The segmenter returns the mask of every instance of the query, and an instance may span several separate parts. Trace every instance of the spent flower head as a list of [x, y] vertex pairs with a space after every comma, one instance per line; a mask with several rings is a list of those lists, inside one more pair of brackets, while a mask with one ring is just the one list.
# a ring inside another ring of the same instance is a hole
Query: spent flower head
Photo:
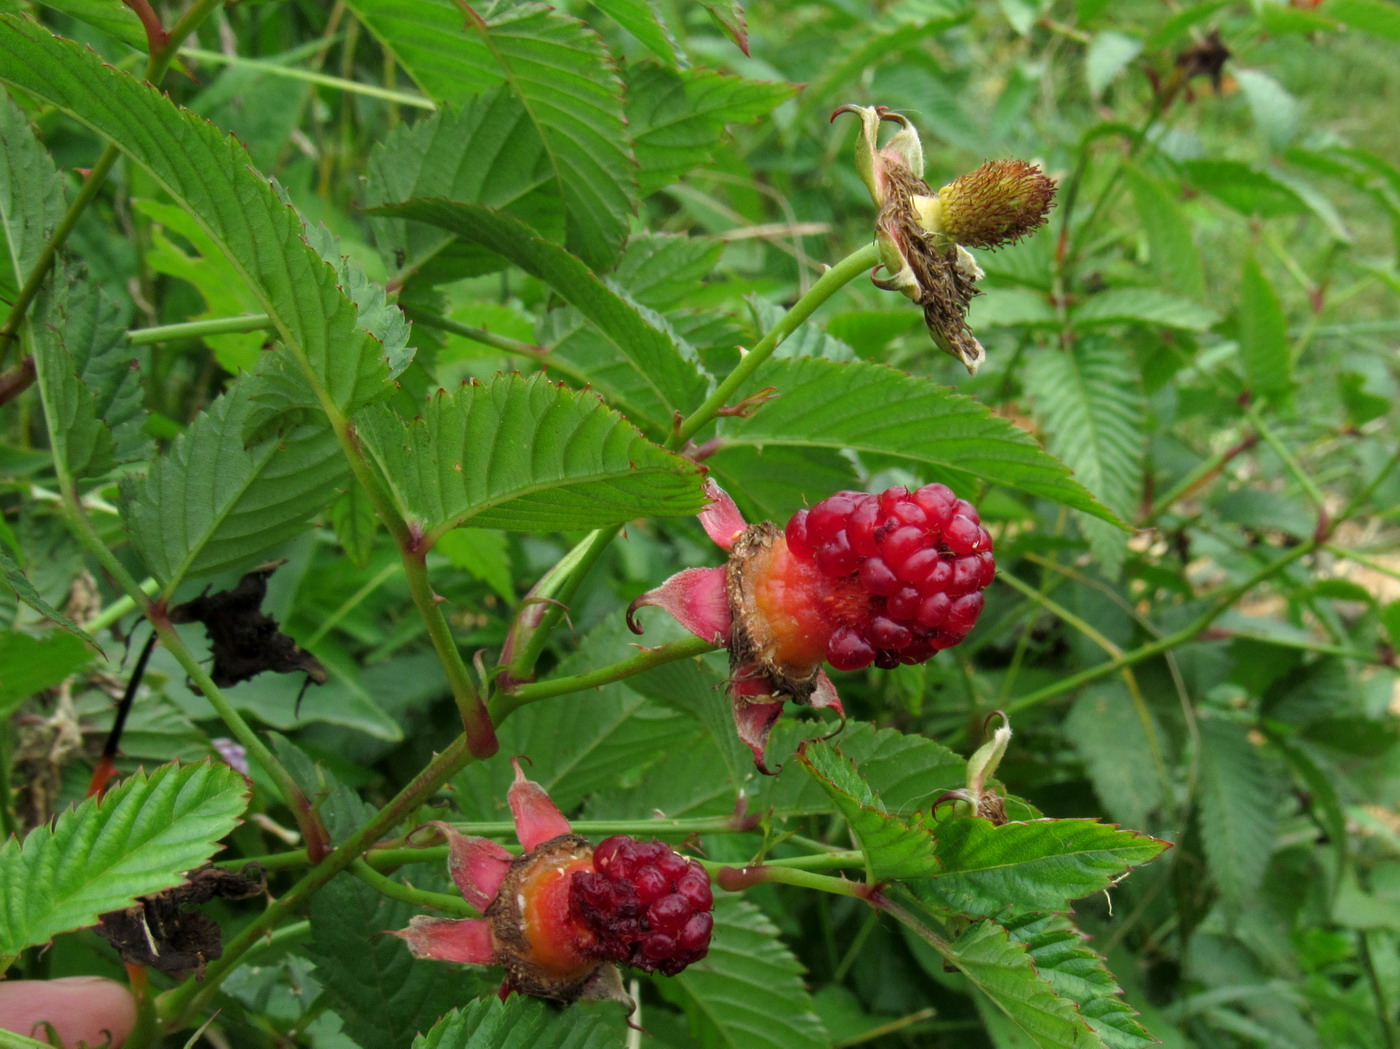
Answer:
[[[917, 132], [907, 118], [884, 107], [844, 105], [832, 114], [855, 113], [862, 122], [856, 145], [856, 166], [877, 207], [876, 236], [885, 277], [871, 275], [876, 286], [902, 293], [923, 308], [927, 328], [935, 344], [976, 373], [986, 353], [967, 325], [967, 310], [983, 272], [964, 245], [991, 249], [1015, 242], [1043, 225], [1055, 192], [1055, 183], [1036, 166], [1020, 160], [991, 161], [935, 192], [924, 179], [924, 156]], [[881, 123], [894, 122], [901, 127], [883, 148], [878, 143]]]

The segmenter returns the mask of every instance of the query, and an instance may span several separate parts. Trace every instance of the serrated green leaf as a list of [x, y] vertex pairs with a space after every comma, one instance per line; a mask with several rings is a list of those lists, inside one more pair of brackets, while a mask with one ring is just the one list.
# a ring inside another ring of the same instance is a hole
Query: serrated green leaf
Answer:
[[248, 801], [248, 781], [227, 765], [208, 762], [187, 766], [163, 765], [149, 776], [139, 771], [100, 799], [92, 798], [61, 814], [55, 823], [34, 829], [21, 842], [13, 837], [0, 846], [0, 968], [27, 946], [46, 943], [61, 932], [93, 924], [101, 913], [131, 905], [136, 898], [182, 884], [186, 871], [204, 864], [218, 849], [217, 843], [235, 827]]
[[250, 283], [310, 382], [322, 388], [329, 399], [344, 411], [386, 395], [390, 376], [381, 342], [357, 328], [357, 309], [337, 285], [335, 273], [306, 242], [302, 222], [271, 185], [250, 168], [247, 153], [234, 137], [174, 105], [166, 96], [112, 67], [88, 50], [54, 37], [32, 22], [0, 15], [0, 78], [54, 105], [120, 147], [201, 223]]
[[44, 6], [71, 16], [143, 52], [147, 50], [149, 43], [147, 35], [135, 10], [123, 0], [39, 0]]
[[[1049, 448], [1073, 470], [1076, 477], [1106, 506], [1124, 519], [1131, 518], [1142, 489], [1147, 434], [1143, 422], [1147, 409], [1134, 359], [1120, 344], [1099, 338], [1084, 338], [1064, 353], [1042, 352], [1031, 359], [1025, 375]], [[1079, 522], [1102, 571], [1109, 579], [1117, 579], [1127, 550], [1128, 533], [1094, 519]]]
[[57, 685], [91, 661], [93, 653], [78, 635], [54, 632], [42, 637], [15, 631], [0, 631], [0, 717], [6, 717], [24, 700], [37, 692]]
[[538, 237], [519, 221], [489, 208], [457, 201], [415, 200], [376, 209], [377, 213], [403, 216], [438, 225], [498, 253], [547, 284], [596, 326], [595, 336], [605, 341], [614, 363], [624, 362], [637, 373], [629, 378], [661, 412], [669, 428], [673, 411], [688, 411], [703, 395], [707, 381], [692, 360], [683, 354], [658, 317], [649, 316], [602, 281], [569, 252]]
[[1143, 46], [1141, 39], [1113, 30], [1104, 30], [1095, 34], [1090, 42], [1085, 54], [1085, 75], [1090, 94], [1095, 97], [1101, 95], [1104, 90], [1142, 50]]
[[[1170, 786], [1160, 762], [1150, 761], [1148, 756], [1160, 751], [1165, 738], [1154, 718], [1145, 727], [1141, 714], [1122, 682], [1111, 682], [1086, 689], [1071, 709], [1065, 725], [1065, 733], [1086, 764], [1097, 796], [1110, 814], [1126, 826], [1145, 826], [1151, 813], [1164, 803]], [[1125, 760], [1126, 755], [1134, 755], [1134, 761]]]
[[773, 385], [781, 394], [747, 419], [726, 420], [722, 433], [725, 444], [780, 445], [880, 453], [938, 467], [968, 480], [968, 488], [974, 479], [1023, 491], [1115, 523], [1118, 519], [1070, 475], [1067, 467], [1038, 447], [1030, 435], [979, 402], [925, 380], [871, 362], [839, 363], [814, 359], [790, 360], [774, 359], [762, 366], [746, 394]]
[[1011, 939], [1006, 929], [991, 921], [982, 921], [973, 925], [950, 946], [949, 961], [1039, 1049], [1104, 1049], [1104, 1042], [1094, 1033], [1071, 1000], [1056, 993], [1049, 981], [1039, 974], [1025, 945]]
[[925, 827], [911, 825], [889, 814], [850, 761], [832, 745], [810, 743], [799, 748], [798, 759], [833, 801], [850, 826], [876, 880], [896, 880], [932, 876], [939, 868], [932, 837]]
[[[565, 212], [544, 143], [529, 120], [521, 100], [500, 87], [408, 125], [399, 125], [370, 153], [365, 207], [417, 198], [441, 198], [467, 201], [502, 210], [523, 222], [548, 240], [563, 240]], [[403, 253], [399, 270], [411, 271], [445, 248], [454, 236], [446, 230], [400, 219], [378, 219], [379, 241], [390, 253]], [[477, 249], [481, 262], [457, 261], [464, 268], [488, 270], [505, 265], [499, 256]]]
[[1133, 196], [1139, 225], [1147, 241], [1147, 264], [1163, 286], [1171, 287], [1190, 299], [1200, 301], [1205, 298], [1206, 284], [1203, 263], [1193, 235], [1193, 228], [1177, 200], [1177, 194], [1160, 179], [1134, 165], [1124, 167], [1123, 175]]
[[971, 916], [1067, 910], [1070, 902], [1103, 889], [1128, 870], [1154, 859], [1168, 843], [1091, 820], [1051, 819], [996, 825], [983, 818], [947, 818], [931, 823], [941, 870], [937, 877], [917, 883], [920, 896], [933, 903]]
[[1199, 191], [1212, 196], [1246, 216], [1258, 215], [1267, 218], [1304, 213], [1308, 207], [1294, 188], [1271, 173], [1239, 161], [1216, 159], [1183, 161], [1182, 170]]
[[151, 444], [141, 429], [145, 420], [144, 395], [133, 354], [126, 340], [127, 317], [115, 301], [71, 264], [58, 263], [38, 305], [31, 340], [53, 451], [74, 478], [103, 475], [115, 464], [147, 457]]
[[[861, 776], [889, 810], [907, 818], [917, 809], [930, 807], [942, 793], [964, 785], [967, 777], [965, 760], [939, 743], [921, 736], [903, 733], [894, 729], [878, 729], [866, 722], [848, 722], [839, 739], [840, 751], [858, 767]], [[828, 804], [823, 791], [795, 762], [777, 776], [764, 778], [758, 785], [757, 802], [762, 805], [780, 809], [815, 811], [824, 810]]]
[[448, 0], [352, 0], [350, 7], [432, 98], [455, 102], [503, 83], [519, 101], [545, 150], [552, 176], [565, 207], [567, 247], [596, 270], [611, 267], [637, 203], [636, 173], [623, 110], [622, 86], [604, 44], [586, 24], [535, 2], [502, 5], [485, 17], [469, 4]]
[[1205, 331], [1218, 320], [1218, 314], [1206, 307], [1176, 295], [1150, 288], [1112, 288], [1087, 298], [1073, 308], [1071, 315], [1073, 324], [1080, 328], [1134, 323], [1156, 325], [1190, 331]]
[[351, 483], [348, 488], [334, 503], [331, 510], [331, 524], [336, 536], [352, 565], [362, 570], [368, 566], [379, 531], [379, 522], [370, 499], [358, 483]]
[[1277, 294], [1251, 252], [1245, 259], [1241, 282], [1238, 318], [1240, 346], [1246, 378], [1251, 392], [1258, 398], [1276, 401], [1286, 398], [1293, 385], [1290, 346], [1287, 330], [1287, 319]]
[[693, 463], [647, 442], [631, 424], [607, 408], [594, 394], [573, 391], [536, 376], [527, 380], [513, 374], [435, 396], [418, 419], [406, 424], [384, 407], [367, 408], [355, 421], [366, 450], [379, 467], [401, 513], [422, 529], [429, 543], [448, 529], [471, 523], [473, 527], [525, 531], [584, 529], [613, 526], [637, 516], [687, 516], [704, 506], [700, 474]]
[[516, 994], [504, 1001], [495, 996], [481, 998], [447, 1015], [429, 1031], [414, 1040], [411, 1049], [617, 1049], [625, 1026], [621, 1017], [609, 1017], [583, 1011], [577, 1007], [564, 1011], [542, 1001]]
[[36, 138], [24, 113], [9, 97], [0, 98], [0, 225], [3, 229], [8, 256], [4, 284], [16, 288], [22, 285], [38, 261], [49, 237], [65, 210], [64, 185], [49, 155]]
[[1276, 817], [1274, 796], [1268, 772], [1242, 725], [1212, 717], [1199, 722], [1200, 753], [1199, 758], [1198, 804], [1202, 837], [1209, 869], [1229, 913], [1238, 914], [1248, 904], [1263, 878], [1273, 850]]
[[171, 591], [180, 581], [249, 565], [257, 556], [302, 532], [308, 519], [331, 501], [349, 473], [333, 435], [325, 426], [304, 424], [245, 448], [243, 440], [244, 425], [255, 410], [256, 377], [239, 381], [192, 424], [152, 466], [148, 474], [122, 483], [122, 515], [133, 543], [151, 571]]
[[674, 70], [645, 64], [633, 70], [628, 82], [628, 117], [640, 172], [640, 193], [644, 197], [675, 182], [697, 168], [711, 164], [715, 151], [722, 146], [726, 125], [760, 120], [798, 91], [794, 85], [749, 80], [705, 69]]
[[1122, 992], [1100, 956], [1085, 946], [1083, 935], [1068, 918], [1058, 915], [1032, 915], [1006, 922], [1007, 930], [1012, 940], [1025, 945], [1039, 974], [1049, 982], [1056, 993], [1075, 1002], [1086, 1021], [1109, 1049], [1142, 1049], [1159, 1043], [1136, 1021], [1136, 1013], [1121, 998]]
[[778, 937], [778, 931], [764, 913], [752, 904], [733, 896], [719, 895], [714, 904], [715, 927], [709, 954], [673, 979], [655, 981], [656, 989], [670, 1001], [681, 1006], [701, 1035], [701, 1044], [718, 1049], [826, 1049], [830, 1042], [801, 978], [803, 968]]
[[[307, 953], [316, 964], [316, 976], [343, 1021], [346, 1033], [363, 1049], [400, 1049], [421, 1032], [428, 1029], [462, 997], [463, 972], [456, 966], [414, 958], [401, 941], [383, 932], [406, 927], [414, 914], [423, 913], [408, 902], [388, 899], [349, 875], [341, 874], [313, 895], [309, 910], [312, 941]], [[422, 883], [421, 875], [415, 870], [415, 882]]]
[[0, 549], [0, 570], [3, 570], [5, 583], [20, 601], [100, 651], [96, 641], [86, 632], [81, 629], [68, 617], [45, 601], [24, 573], [20, 565], [6, 552]]
[[743, 5], [737, 0], [699, 0], [700, 6], [703, 7], [746, 56], [749, 52], [747, 24]]
[[655, 0], [598, 0], [597, 7], [635, 37], [650, 52], [669, 66], [674, 67], [679, 64], [679, 47], [671, 31], [658, 11]]

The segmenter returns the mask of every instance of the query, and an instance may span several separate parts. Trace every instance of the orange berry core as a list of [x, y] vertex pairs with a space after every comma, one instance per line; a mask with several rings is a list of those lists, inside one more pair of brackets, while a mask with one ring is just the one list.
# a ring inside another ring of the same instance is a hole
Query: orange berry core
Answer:
[[563, 866], [544, 866], [528, 875], [519, 886], [523, 919], [521, 930], [531, 948], [527, 959], [562, 980], [580, 978], [599, 963], [583, 952], [594, 940], [593, 933], [570, 917], [569, 888], [573, 872], [593, 869], [591, 855], [572, 860]]
[[854, 578], [832, 579], [823, 575], [814, 562], [800, 559], [791, 552], [785, 538], [779, 537], [769, 546], [755, 553], [749, 572], [753, 608], [757, 619], [751, 632], [756, 639], [764, 639], [764, 657], [793, 677], [805, 677], [826, 660], [826, 643], [841, 623], [868, 615], [869, 599]]

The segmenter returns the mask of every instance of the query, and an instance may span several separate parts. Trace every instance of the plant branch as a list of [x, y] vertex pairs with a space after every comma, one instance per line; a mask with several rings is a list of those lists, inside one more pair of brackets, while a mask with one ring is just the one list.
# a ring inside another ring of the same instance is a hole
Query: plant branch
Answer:
[[175, 340], [206, 337], [220, 335], [275, 330], [275, 324], [268, 314], [251, 314], [246, 316], [218, 318], [164, 325], [129, 331], [126, 337], [129, 345], [140, 346]]
[[678, 451], [698, 431], [713, 420], [784, 340], [840, 289], [857, 277], [878, 265], [880, 261], [878, 246], [873, 242], [850, 254], [826, 271], [805, 294], [800, 297], [773, 328], [751, 349], [745, 353], [738, 364], [701, 405], [685, 419], [667, 442], [667, 447]]
[[312, 894], [337, 874], [351, 866], [371, 845], [412, 814], [420, 804], [453, 775], [474, 759], [463, 734], [437, 756], [385, 806], [277, 899], [225, 946], [223, 955], [207, 967], [203, 982], [189, 981], [161, 995], [157, 1002], [158, 1013], [167, 1030], [178, 1030], [188, 1025], [207, 1001], [216, 993], [222, 982], [282, 919], [296, 912]]
[[688, 637], [651, 648], [640, 647], [631, 657], [587, 673], [516, 685], [508, 690], [497, 694], [491, 704], [491, 716], [498, 721], [517, 708], [548, 698], [598, 688], [674, 661], [697, 657], [716, 650], [716, 646], [697, 637]]
[[1300, 544], [1256, 572], [1243, 582], [1227, 589], [1208, 609], [1185, 627], [1100, 664], [1064, 678], [1010, 702], [1004, 707], [1008, 714], [1032, 707], [1046, 700], [1071, 691], [1163, 653], [1195, 638], [1247, 592], [1303, 557], [1312, 553], [1319, 546], [1315, 539]]
[[417, 907], [439, 910], [458, 918], [479, 918], [481, 914], [461, 897], [420, 889], [395, 881], [376, 870], [362, 858], [358, 858], [350, 865], [349, 872], [384, 896], [412, 904]]

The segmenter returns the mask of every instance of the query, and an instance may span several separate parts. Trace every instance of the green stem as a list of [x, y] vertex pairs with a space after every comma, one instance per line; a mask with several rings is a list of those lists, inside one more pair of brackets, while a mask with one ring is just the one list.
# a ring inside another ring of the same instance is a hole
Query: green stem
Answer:
[[701, 405], [679, 425], [678, 429], [667, 442], [667, 447], [678, 450], [698, 431], [714, 419], [784, 340], [840, 289], [857, 277], [871, 270], [880, 263], [879, 247], [872, 242], [849, 255], [827, 270], [815, 284], [791, 307], [780, 321], [751, 349], [745, 353], [738, 364]]
[[216, 993], [224, 978], [242, 963], [244, 956], [266, 936], [281, 920], [301, 907], [311, 895], [337, 874], [346, 869], [378, 840], [413, 813], [419, 805], [453, 775], [473, 760], [465, 735], [459, 737], [438, 755], [384, 807], [277, 899], [225, 946], [223, 956], [208, 966], [203, 982], [189, 981], [161, 995], [157, 1002], [158, 1012], [167, 1030], [177, 1030], [189, 1025], [206, 1002]]
[[481, 914], [461, 897], [419, 889], [397, 882], [374, 869], [362, 858], [358, 858], [350, 865], [349, 872], [385, 897], [409, 903], [417, 907], [439, 910], [458, 918], [479, 918]]
[[625, 660], [585, 673], [518, 685], [506, 692], [498, 693], [491, 702], [491, 717], [497, 721], [518, 708], [547, 698], [594, 689], [627, 678], [673, 661], [697, 657], [716, 650], [716, 646], [697, 637], [688, 637], [651, 648], [644, 648]]
[[1170, 507], [1180, 499], [1194, 491], [1208, 479], [1219, 473], [1230, 461], [1254, 447], [1258, 441], [1258, 434], [1249, 434], [1235, 444], [1202, 461], [1164, 495], [1155, 501], [1147, 518], [1146, 524], [1156, 520]]
[[404, 311], [414, 323], [463, 337], [503, 352], [523, 356], [536, 361], [546, 361], [550, 354], [546, 348], [492, 332], [485, 329], [468, 326], [433, 313], [416, 309], [409, 306]]
[[[103, 630], [111, 626], [123, 617], [141, 608], [133, 597], [124, 593], [99, 611], [96, 616], [86, 624], [85, 629], [94, 636]], [[159, 582], [153, 578], [148, 578], [139, 584], [140, 591], [148, 597], [155, 594], [159, 589]]]
[[412, 598], [424, 622], [427, 632], [446, 674], [467, 735], [468, 745], [474, 757], [485, 758], [495, 755], [499, 746], [487, 708], [470, 675], [441, 608], [441, 600], [432, 589], [426, 570], [426, 552], [413, 549], [404, 549], [402, 559]]
[[1323, 495], [1301, 467], [1291, 452], [1268, 425], [1253, 404], [1246, 404], [1244, 409], [1247, 417], [1260, 435], [1280, 459], [1309, 498], [1315, 509], [1320, 510], [1326, 505]]
[[432, 100], [419, 95], [389, 89], [273, 62], [188, 47], [180, 50], [181, 55], [199, 60], [257, 70], [346, 92], [431, 111], [437, 108]]
[[132, 330], [126, 334], [129, 345], [138, 346], [183, 339], [200, 338], [224, 334], [253, 332], [275, 329], [275, 324], [268, 314], [251, 314], [246, 316], [208, 319]]
[[1242, 583], [1230, 588], [1194, 621], [1177, 631], [1076, 674], [1071, 675], [1013, 701], [1004, 708], [1008, 714], [1029, 708], [1056, 696], [1072, 691], [1123, 669], [1159, 655], [1193, 639], [1233, 605], [1244, 594], [1317, 548], [1316, 540], [1309, 540], [1291, 549], [1282, 556], [1259, 570]]
[[819, 874], [774, 863], [738, 868], [715, 862], [701, 861], [720, 887], [731, 892], [740, 891], [761, 884], [785, 884], [830, 894], [870, 900], [873, 893], [872, 887], [865, 882]]

